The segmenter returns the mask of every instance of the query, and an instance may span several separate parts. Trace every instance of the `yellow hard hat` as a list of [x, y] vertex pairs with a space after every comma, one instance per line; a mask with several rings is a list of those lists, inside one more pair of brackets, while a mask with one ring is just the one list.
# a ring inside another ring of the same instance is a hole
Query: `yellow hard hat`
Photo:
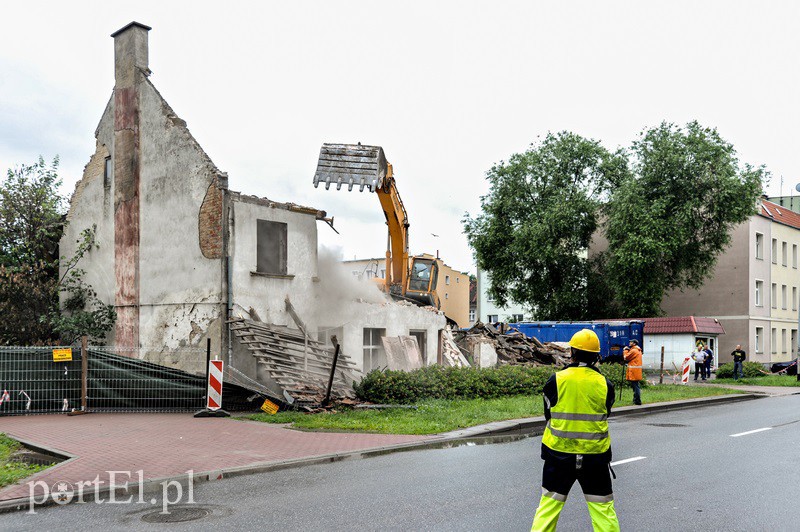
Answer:
[[569, 343], [571, 347], [584, 351], [596, 353], [600, 353], [600, 344], [598, 336], [594, 331], [587, 329], [582, 329], [573, 335]]

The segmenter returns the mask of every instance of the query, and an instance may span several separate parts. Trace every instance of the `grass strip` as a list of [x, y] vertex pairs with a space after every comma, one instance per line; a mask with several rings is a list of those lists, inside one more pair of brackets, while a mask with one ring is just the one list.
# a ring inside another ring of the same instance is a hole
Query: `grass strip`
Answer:
[[790, 376], [786, 375], [767, 375], [762, 377], [742, 378], [736, 381], [732, 378], [717, 378], [712, 381], [715, 384], [740, 385], [765, 386], [788, 387], [796, 387], [800, 386], [800, 382], [795, 375]]
[[[341, 432], [345, 431], [375, 433], [420, 435], [441, 433], [497, 421], [541, 416], [543, 412], [543, 403], [541, 395], [529, 396], [525, 395], [493, 399], [431, 400], [416, 403], [416, 409], [401, 408], [376, 410], [358, 409], [342, 409], [337, 411], [314, 414], [286, 411], [274, 415], [254, 414], [243, 418], [262, 422], [288, 424], [297, 429]], [[648, 404], [685, 399], [743, 392], [715, 387], [663, 385], [651, 385], [642, 390], [643, 403]], [[616, 401], [615, 406], [632, 405], [632, 389], [624, 389], [622, 399]]]
[[0, 432], [0, 488], [17, 482], [33, 474], [48, 468], [50, 465], [38, 465], [15, 461], [10, 459], [13, 453], [21, 448], [21, 444]]

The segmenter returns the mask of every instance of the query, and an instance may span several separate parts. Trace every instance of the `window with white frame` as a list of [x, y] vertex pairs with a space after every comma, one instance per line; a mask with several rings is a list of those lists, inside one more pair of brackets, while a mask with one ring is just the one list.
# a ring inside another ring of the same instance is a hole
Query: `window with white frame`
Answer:
[[771, 286], [771, 308], [776, 309], [777, 307], [777, 283], [772, 283]]
[[755, 257], [758, 259], [763, 259], [763, 234], [759, 233], [756, 233], [755, 237]]
[[797, 310], [797, 287], [792, 287], [792, 310], [795, 311]]
[[499, 322], [498, 315], [489, 315], [487, 316], [488, 320], [488, 323], [497, 323]]
[[771, 351], [773, 354], [777, 353], [777, 329], [772, 327], [771, 332]]
[[792, 249], [792, 267], [796, 269], [797, 269], [798, 265], [798, 248], [797, 244], [793, 244]]
[[759, 280], [755, 280], [755, 306], [763, 306], [763, 300], [762, 302], [763, 294], [763, 281]]
[[782, 266], [786, 267], [788, 262], [788, 245], [786, 241], [782, 242]]
[[512, 322], [518, 323], [523, 321], [523, 315], [521, 314], [513, 314], [512, 317]]
[[386, 367], [388, 363], [382, 341], [381, 339], [386, 335], [386, 328], [363, 328], [363, 355], [364, 359], [363, 364], [365, 373], [378, 368]]
[[763, 353], [763, 348], [762, 344], [763, 340], [763, 327], [755, 327], [755, 353]]
[[476, 310], [475, 308], [471, 308], [470, 310], [469, 308], [469, 321], [474, 323], [476, 314]]
[[778, 254], [777, 239], [772, 238], [771, 256], [771, 260], [773, 264], [777, 264], [777, 256]]
[[782, 285], [781, 288], [781, 295], [782, 309], [785, 310], [787, 309], [787, 285]]
[[447, 275], [445, 277], [445, 284], [448, 285], [450, 284], [450, 277], [451, 276]]
[[791, 329], [791, 339], [790, 337], [791, 344], [790, 348], [792, 356], [796, 356], [797, 352], [797, 329]]
[[787, 333], [786, 329], [782, 329], [781, 332], [781, 353], [786, 353], [787, 351], [786, 345], [787, 339]]

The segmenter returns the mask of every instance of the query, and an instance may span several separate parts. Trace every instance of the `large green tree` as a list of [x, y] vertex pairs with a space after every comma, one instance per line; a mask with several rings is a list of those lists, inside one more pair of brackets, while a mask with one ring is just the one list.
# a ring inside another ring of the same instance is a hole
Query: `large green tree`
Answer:
[[[37, 163], [9, 169], [5, 180], [0, 183], [0, 317], [0, 345], [29, 345], [63, 343], [71, 343], [83, 333], [97, 339], [103, 337], [113, 324], [115, 317], [113, 306], [104, 304], [98, 300], [92, 288], [82, 281], [83, 271], [76, 267], [81, 258], [95, 246], [93, 227], [83, 231], [76, 254], [72, 257], [59, 257], [58, 246], [65, 224], [65, 199], [59, 194], [58, 157], [49, 165], [40, 157]], [[58, 296], [64, 294], [64, 307], [60, 308]], [[62, 275], [58, 276], [61, 261], [65, 261]]]
[[48, 321], [53, 309], [58, 307], [58, 242], [63, 230], [63, 201], [58, 192], [60, 181], [57, 174], [58, 162], [57, 156], [49, 166], [41, 156], [36, 163], [9, 169], [6, 178], [0, 185], [0, 314], [3, 318], [0, 322], [0, 343], [25, 345], [55, 342], [58, 336]]
[[478, 267], [488, 273], [491, 279], [489, 292], [501, 306], [511, 301], [526, 305], [537, 319], [581, 319], [587, 317], [586, 285], [588, 266], [585, 251], [597, 226], [597, 212], [607, 194], [628, 175], [626, 161], [621, 153], [611, 153], [596, 142], [568, 132], [548, 135], [540, 142], [531, 146], [528, 150], [494, 166], [487, 174], [490, 185], [490, 192], [481, 198], [482, 213], [474, 218], [467, 215], [464, 221], [465, 233], [474, 252]]
[[732, 145], [720, 137], [716, 129], [705, 128], [695, 121], [682, 128], [666, 122], [641, 134], [630, 149], [632, 173], [614, 190], [607, 209], [605, 277], [612, 289], [620, 312], [624, 317], [660, 315], [663, 296], [670, 289], [699, 288], [714, 268], [718, 257], [729, 246], [731, 229], [755, 213], [756, 202], [768, 174], [764, 168], [740, 165]]

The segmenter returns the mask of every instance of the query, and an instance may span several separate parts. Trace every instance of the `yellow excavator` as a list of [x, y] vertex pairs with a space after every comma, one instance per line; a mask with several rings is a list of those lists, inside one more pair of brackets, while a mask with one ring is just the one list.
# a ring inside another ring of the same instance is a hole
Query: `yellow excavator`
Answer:
[[377, 195], [388, 225], [388, 239], [386, 255], [386, 279], [381, 281], [382, 289], [394, 297], [407, 298], [423, 304], [441, 308], [436, 288], [439, 267], [436, 259], [421, 257], [409, 257], [409, 223], [407, 213], [398, 192], [391, 165], [387, 161], [382, 147], [376, 146], [324, 143], [321, 148], [316, 172], [314, 178], [314, 187], [324, 182], [326, 190], [334, 183], [338, 191], [345, 184], [350, 192], [356, 186], [362, 193], [365, 188]]

